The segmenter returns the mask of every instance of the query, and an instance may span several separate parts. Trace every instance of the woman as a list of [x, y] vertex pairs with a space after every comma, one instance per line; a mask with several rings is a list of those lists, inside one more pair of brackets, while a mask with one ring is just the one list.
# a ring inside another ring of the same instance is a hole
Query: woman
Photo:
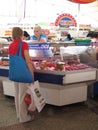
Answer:
[[[17, 51], [19, 43], [22, 42], [22, 55], [25, 60], [28, 67], [32, 75], [32, 78], [34, 78], [33, 67], [30, 59], [29, 52], [28, 44], [26, 42], [22, 41], [23, 37], [23, 31], [22, 29], [18, 27], [14, 27], [12, 30], [12, 39], [13, 39], [9, 46], [9, 55], [15, 55]], [[15, 104], [17, 116], [18, 117], [20, 122], [26, 122], [30, 120], [31, 120], [31, 116], [27, 114], [26, 105], [25, 103], [21, 101], [22, 98], [24, 94], [27, 89], [27, 86], [30, 84], [26, 83], [16, 83], [15, 81]]]

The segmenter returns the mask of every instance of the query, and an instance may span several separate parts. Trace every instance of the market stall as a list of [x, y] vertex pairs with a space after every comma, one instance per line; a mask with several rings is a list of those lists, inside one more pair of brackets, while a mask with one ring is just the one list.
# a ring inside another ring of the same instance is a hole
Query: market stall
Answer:
[[[54, 55], [54, 54], [48, 45], [49, 44], [43, 46], [43, 43], [41, 47], [41, 44], [35, 47], [35, 45], [33, 44], [29, 44], [29, 49], [31, 58], [33, 62], [32, 62], [35, 69], [34, 70], [35, 80], [39, 80], [42, 93], [46, 100], [47, 104], [50, 104], [60, 106], [74, 103], [86, 101], [87, 99], [87, 90], [88, 84], [86, 83], [93, 82], [96, 80], [96, 68], [94, 68], [88, 65], [81, 63], [77, 54], [79, 54], [79, 52], [83, 52], [87, 49], [87, 46], [83, 47], [84, 46], [81, 46], [81, 50], [79, 51], [79, 46], [62, 47], [58, 49], [60, 51], [58, 55]], [[9, 59], [8, 57], [4, 57], [4, 54], [6, 54], [6, 48], [2, 51], [4, 52], [3, 54], [1, 53], [2, 56], [0, 62], [0, 79], [3, 84], [3, 89], [4, 95], [13, 96], [14, 96], [14, 82], [13, 82], [8, 79], [9, 69]], [[73, 54], [69, 55], [68, 56], [68, 52], [73, 52]], [[49, 50], [43, 50], [43, 49], [43, 47], [47, 49]], [[38, 50], [36, 49], [40, 49], [41, 48], [42, 50]], [[39, 56], [39, 51], [40, 51], [40, 55]]]

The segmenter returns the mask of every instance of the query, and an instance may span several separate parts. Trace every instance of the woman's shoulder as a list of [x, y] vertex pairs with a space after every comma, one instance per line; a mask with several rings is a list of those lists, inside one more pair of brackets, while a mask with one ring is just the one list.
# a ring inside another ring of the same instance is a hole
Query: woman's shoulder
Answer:
[[43, 33], [39, 34], [42, 36], [40, 37], [45, 37], [47, 36]]
[[31, 35], [33, 36], [30, 36], [31, 41], [32, 40], [36, 40], [37, 39], [35, 35]]
[[26, 41], [22, 41], [23, 47], [28, 47], [28, 43]]
[[29, 44], [25, 41], [22, 41], [23, 44]]

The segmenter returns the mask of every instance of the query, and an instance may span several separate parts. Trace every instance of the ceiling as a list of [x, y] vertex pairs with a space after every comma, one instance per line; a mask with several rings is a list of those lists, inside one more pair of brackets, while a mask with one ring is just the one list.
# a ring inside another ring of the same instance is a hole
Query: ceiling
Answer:
[[[87, 4], [79, 4], [71, 2], [67, 0], [43, 0], [40, 2], [44, 1], [43, 2], [42, 4], [41, 2], [39, 7], [38, 5], [39, 9], [41, 5], [41, 8], [40, 13], [42, 10], [42, 13], [38, 15], [40, 15], [41, 18], [41, 16], [46, 17], [47, 14], [48, 20], [52, 21], [50, 20], [56, 20], [54, 19], [58, 17], [57, 16], [63, 13], [68, 13], [75, 17], [77, 19], [79, 15], [80, 23], [87, 23], [85, 24], [89, 23], [87, 24], [91, 23], [94, 24], [92, 23], [96, 24], [98, 21], [98, 0], [97, 0], [94, 2]], [[44, 5], [45, 5], [43, 9], [42, 6]]]
[[[68, 13], [70, 14], [78, 20], [82, 25], [82, 23], [87, 24], [91, 24], [93, 26], [98, 27], [98, 0], [97, 0], [94, 2], [87, 4], [79, 4], [71, 2], [67, 0], [10, 0], [8, 1], [4, 0], [0, 0], [2, 4], [0, 4], [0, 17], [2, 20], [1, 19], [0, 23], [4, 23], [3, 21], [7, 22], [11, 22], [13, 23], [22, 21], [28, 22], [34, 24], [32, 23], [41, 22], [55, 22], [55, 21], [58, 16], [59, 15], [63, 13]], [[9, 5], [11, 4], [12, 6]], [[10, 19], [13, 18], [12, 20]]]

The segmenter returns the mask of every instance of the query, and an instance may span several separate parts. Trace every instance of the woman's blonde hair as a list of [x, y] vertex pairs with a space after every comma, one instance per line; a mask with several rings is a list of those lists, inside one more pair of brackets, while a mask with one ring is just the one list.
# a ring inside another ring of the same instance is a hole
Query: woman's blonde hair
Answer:
[[21, 39], [23, 35], [23, 30], [19, 27], [13, 27], [12, 32], [12, 37], [14, 40], [17, 39]]

